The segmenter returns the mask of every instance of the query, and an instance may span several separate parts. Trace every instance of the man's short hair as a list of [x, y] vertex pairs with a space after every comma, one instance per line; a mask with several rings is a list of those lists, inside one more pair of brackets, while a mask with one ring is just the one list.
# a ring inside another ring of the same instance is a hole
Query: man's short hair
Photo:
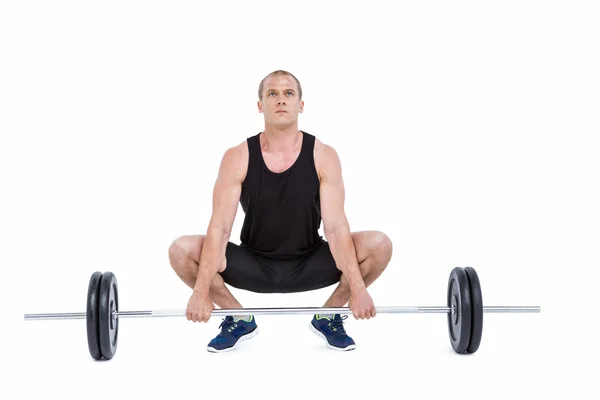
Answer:
[[287, 75], [293, 78], [296, 82], [298, 86], [298, 88], [299, 102], [302, 98], [302, 90], [301, 85], [298, 79], [291, 73], [287, 71], [283, 70], [277, 70], [270, 73], [264, 78], [262, 80], [259, 85], [258, 92], [258, 98], [262, 101], [263, 92], [264, 88], [264, 83], [266, 79], [273, 76], [282, 75]]

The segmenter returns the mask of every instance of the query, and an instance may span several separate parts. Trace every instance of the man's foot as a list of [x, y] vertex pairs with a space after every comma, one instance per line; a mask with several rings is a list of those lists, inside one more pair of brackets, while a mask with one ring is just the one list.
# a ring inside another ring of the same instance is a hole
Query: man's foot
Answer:
[[342, 317], [338, 314], [333, 315], [333, 319], [328, 316], [322, 316], [317, 314], [313, 318], [310, 325], [311, 330], [318, 336], [324, 339], [327, 343], [327, 347], [334, 350], [339, 350], [346, 351], [355, 349], [355, 343], [353, 339], [347, 335], [343, 326], [343, 321], [349, 317], [347, 316]]
[[258, 328], [254, 316], [244, 317], [247, 319], [235, 318], [232, 316], [227, 316], [220, 325], [221, 331], [216, 337], [209, 342], [207, 349], [210, 352], [224, 352], [234, 350], [239, 343], [254, 337], [258, 334]]

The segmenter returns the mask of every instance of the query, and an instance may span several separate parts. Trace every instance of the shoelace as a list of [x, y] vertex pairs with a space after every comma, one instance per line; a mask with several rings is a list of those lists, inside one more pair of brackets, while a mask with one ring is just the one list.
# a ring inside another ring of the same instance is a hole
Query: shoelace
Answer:
[[338, 335], [347, 335], [343, 326], [344, 320], [348, 318], [348, 317], [349, 316], [345, 315], [340, 317], [342, 318], [340, 319], [336, 319], [332, 320], [327, 324], [332, 328], [332, 332]]
[[231, 332], [236, 326], [237, 328], [237, 322], [231, 317], [228, 317], [224, 318], [222, 323], [218, 327], [221, 328], [221, 334], [223, 334], [227, 332]]

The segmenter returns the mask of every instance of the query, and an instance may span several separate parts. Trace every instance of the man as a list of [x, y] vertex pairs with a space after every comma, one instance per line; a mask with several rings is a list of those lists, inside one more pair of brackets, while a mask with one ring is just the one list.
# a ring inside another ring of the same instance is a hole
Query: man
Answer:
[[[351, 232], [344, 211], [344, 189], [340, 161], [335, 149], [298, 128], [298, 115], [303, 111], [302, 88], [295, 76], [287, 71], [278, 70], [267, 75], [259, 85], [258, 111], [264, 114], [265, 126], [263, 131], [226, 150], [222, 158], [213, 192], [213, 210], [206, 234], [182, 236], [173, 241], [169, 249], [170, 264], [177, 274], [193, 291], [187, 306], [187, 320], [207, 323], [216, 304], [221, 308], [243, 308], [224, 284], [259, 293], [288, 293], [319, 289], [339, 283], [323, 307], [343, 307], [347, 303], [355, 319], [369, 319], [377, 314], [367, 288], [385, 269], [392, 257], [392, 244], [387, 235], [379, 231]], [[221, 331], [207, 346], [208, 352], [232, 351], [240, 342], [255, 336], [259, 332], [254, 316], [232, 316], [226, 317], [220, 325]], [[310, 325], [313, 332], [325, 339], [328, 347], [337, 350], [353, 350], [356, 342], [344, 331], [342, 316], [337, 315], [314, 315]], [[245, 213], [240, 246], [229, 241], [239, 201]], [[318, 234], [321, 218], [326, 240]]]

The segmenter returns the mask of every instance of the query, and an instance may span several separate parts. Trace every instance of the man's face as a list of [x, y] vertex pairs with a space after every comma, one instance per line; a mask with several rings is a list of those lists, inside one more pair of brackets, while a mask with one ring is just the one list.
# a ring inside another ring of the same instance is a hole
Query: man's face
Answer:
[[258, 106], [259, 112], [264, 113], [266, 123], [282, 127], [291, 125], [297, 121], [298, 113], [303, 112], [304, 101], [300, 101], [297, 84], [293, 78], [287, 75], [279, 75], [267, 78], [264, 83], [263, 88], [263, 100], [258, 102]]

